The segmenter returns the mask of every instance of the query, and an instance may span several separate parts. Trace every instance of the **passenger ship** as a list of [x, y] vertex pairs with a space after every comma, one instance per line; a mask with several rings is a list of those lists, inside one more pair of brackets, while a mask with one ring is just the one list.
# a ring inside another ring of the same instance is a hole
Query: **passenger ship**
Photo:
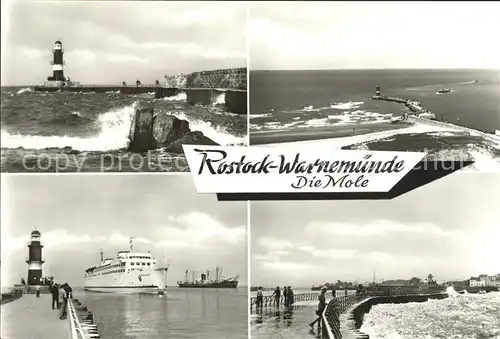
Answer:
[[99, 265], [88, 268], [85, 272], [85, 282], [84, 287], [87, 291], [138, 293], [142, 292], [163, 294], [166, 287], [166, 278], [168, 267], [158, 268], [156, 260], [150, 253], [134, 252], [131, 237], [129, 250], [118, 252], [116, 259], [104, 258], [101, 250], [101, 261]]

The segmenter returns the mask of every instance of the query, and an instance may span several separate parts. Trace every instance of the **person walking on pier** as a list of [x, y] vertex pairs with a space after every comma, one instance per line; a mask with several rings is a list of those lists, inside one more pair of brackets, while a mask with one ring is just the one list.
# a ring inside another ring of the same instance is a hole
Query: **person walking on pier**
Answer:
[[281, 291], [279, 287], [279, 285], [273, 293], [272, 296], [273, 297], [275, 298], [275, 303], [277, 308], [279, 308], [280, 305]]
[[53, 284], [50, 286], [50, 290], [52, 297], [52, 309], [58, 309], [60, 308], [59, 303], [59, 289], [57, 284]]
[[65, 291], [64, 286], [60, 286], [59, 293], [59, 298], [61, 306], [61, 309], [59, 319], [62, 320], [66, 319], [67, 315], [67, 308], [68, 298], [66, 290]]
[[40, 298], [40, 286], [37, 286], [36, 289], [36, 297], [39, 298]]
[[321, 325], [322, 319], [322, 315], [326, 306], [326, 295], [327, 287], [323, 286], [320, 294], [318, 297], [318, 309], [316, 310], [316, 314], [318, 317], [313, 322], [309, 323], [309, 327], [313, 328], [315, 323], [318, 323], [318, 332], [319, 332]]
[[257, 292], [256, 305], [257, 311], [260, 307], [261, 310], [263, 307], [263, 292], [262, 287], [259, 287]]

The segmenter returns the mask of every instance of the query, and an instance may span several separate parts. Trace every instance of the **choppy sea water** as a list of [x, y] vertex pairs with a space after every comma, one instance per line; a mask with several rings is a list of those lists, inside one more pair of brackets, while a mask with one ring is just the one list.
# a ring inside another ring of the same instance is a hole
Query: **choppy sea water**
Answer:
[[468, 294], [451, 296], [441, 300], [432, 300], [422, 303], [394, 304], [380, 304], [373, 307], [369, 313], [365, 315], [361, 331], [369, 335], [371, 339], [439, 339], [446, 338], [475, 339], [500, 338], [500, 293], [494, 292], [485, 294]]
[[78, 299], [93, 312], [101, 337], [107, 339], [155, 339], [174, 338], [178, 339], [197, 338], [214, 339], [247, 338], [248, 330], [247, 291], [245, 287], [234, 289], [183, 289], [175, 288], [167, 288], [167, 297], [162, 297], [152, 294], [133, 294], [103, 293], [76, 291], [73, 297]]
[[[251, 145], [302, 142], [312, 140], [340, 138], [346, 139], [341, 147], [348, 149], [413, 151], [425, 151], [439, 156], [461, 160], [470, 158], [500, 170], [500, 138], [493, 134], [500, 129], [500, 70], [328, 70], [324, 71], [250, 71], [250, 115]], [[377, 84], [381, 86], [382, 94], [418, 100], [422, 106], [435, 114], [437, 119], [487, 133], [492, 137], [485, 138], [481, 135], [441, 126], [404, 126], [391, 124], [391, 118], [400, 116], [408, 110], [402, 104], [371, 100]], [[447, 94], [437, 94], [438, 89], [449, 87], [452, 91]]]
[[203, 132], [205, 136], [222, 145], [242, 145], [246, 143], [246, 116], [230, 113], [225, 110], [223, 97], [211, 106], [195, 106], [187, 104], [185, 93], [179, 93], [177, 96], [163, 99], [154, 99], [154, 93], [135, 95], [124, 95], [116, 92], [102, 93], [49, 93], [33, 92], [30, 88], [2, 87], [1, 96], [1, 122], [2, 172], [20, 172], [129, 171], [188, 171], [187, 164], [184, 156], [165, 152], [159, 149], [141, 155], [125, 151], [129, 143], [130, 126], [137, 106], [152, 106], [157, 113], [163, 112], [189, 121], [191, 130]]

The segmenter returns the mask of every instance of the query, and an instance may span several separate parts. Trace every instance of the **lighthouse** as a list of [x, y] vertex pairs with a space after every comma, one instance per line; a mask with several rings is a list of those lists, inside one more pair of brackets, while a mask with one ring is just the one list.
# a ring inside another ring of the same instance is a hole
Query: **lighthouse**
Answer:
[[380, 97], [381, 95], [380, 90], [380, 86], [378, 83], [376, 86], [375, 95], [376, 97]]
[[42, 266], [44, 262], [42, 255], [42, 249], [43, 245], [41, 243], [41, 233], [37, 230], [32, 230], [30, 237], [30, 241], [28, 244], [29, 252], [29, 256], [26, 260], [28, 266], [28, 270], [27, 285], [40, 285], [42, 276]]
[[51, 62], [52, 66], [53, 74], [52, 76], [48, 77], [48, 81], [59, 81], [63, 82], [66, 81], [64, 74], [63, 67], [64, 63], [63, 56], [64, 50], [63, 52], [62, 42], [59, 40], [57, 40], [54, 45], [53, 52], [53, 61]]

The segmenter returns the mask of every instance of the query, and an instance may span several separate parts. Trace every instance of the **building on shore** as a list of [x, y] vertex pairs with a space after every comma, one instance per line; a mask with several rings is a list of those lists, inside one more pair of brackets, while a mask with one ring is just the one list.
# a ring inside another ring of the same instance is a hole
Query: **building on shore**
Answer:
[[469, 281], [469, 286], [472, 287], [500, 287], [500, 273], [495, 275], [490, 276], [485, 274], [482, 274], [477, 277], [471, 277]]

